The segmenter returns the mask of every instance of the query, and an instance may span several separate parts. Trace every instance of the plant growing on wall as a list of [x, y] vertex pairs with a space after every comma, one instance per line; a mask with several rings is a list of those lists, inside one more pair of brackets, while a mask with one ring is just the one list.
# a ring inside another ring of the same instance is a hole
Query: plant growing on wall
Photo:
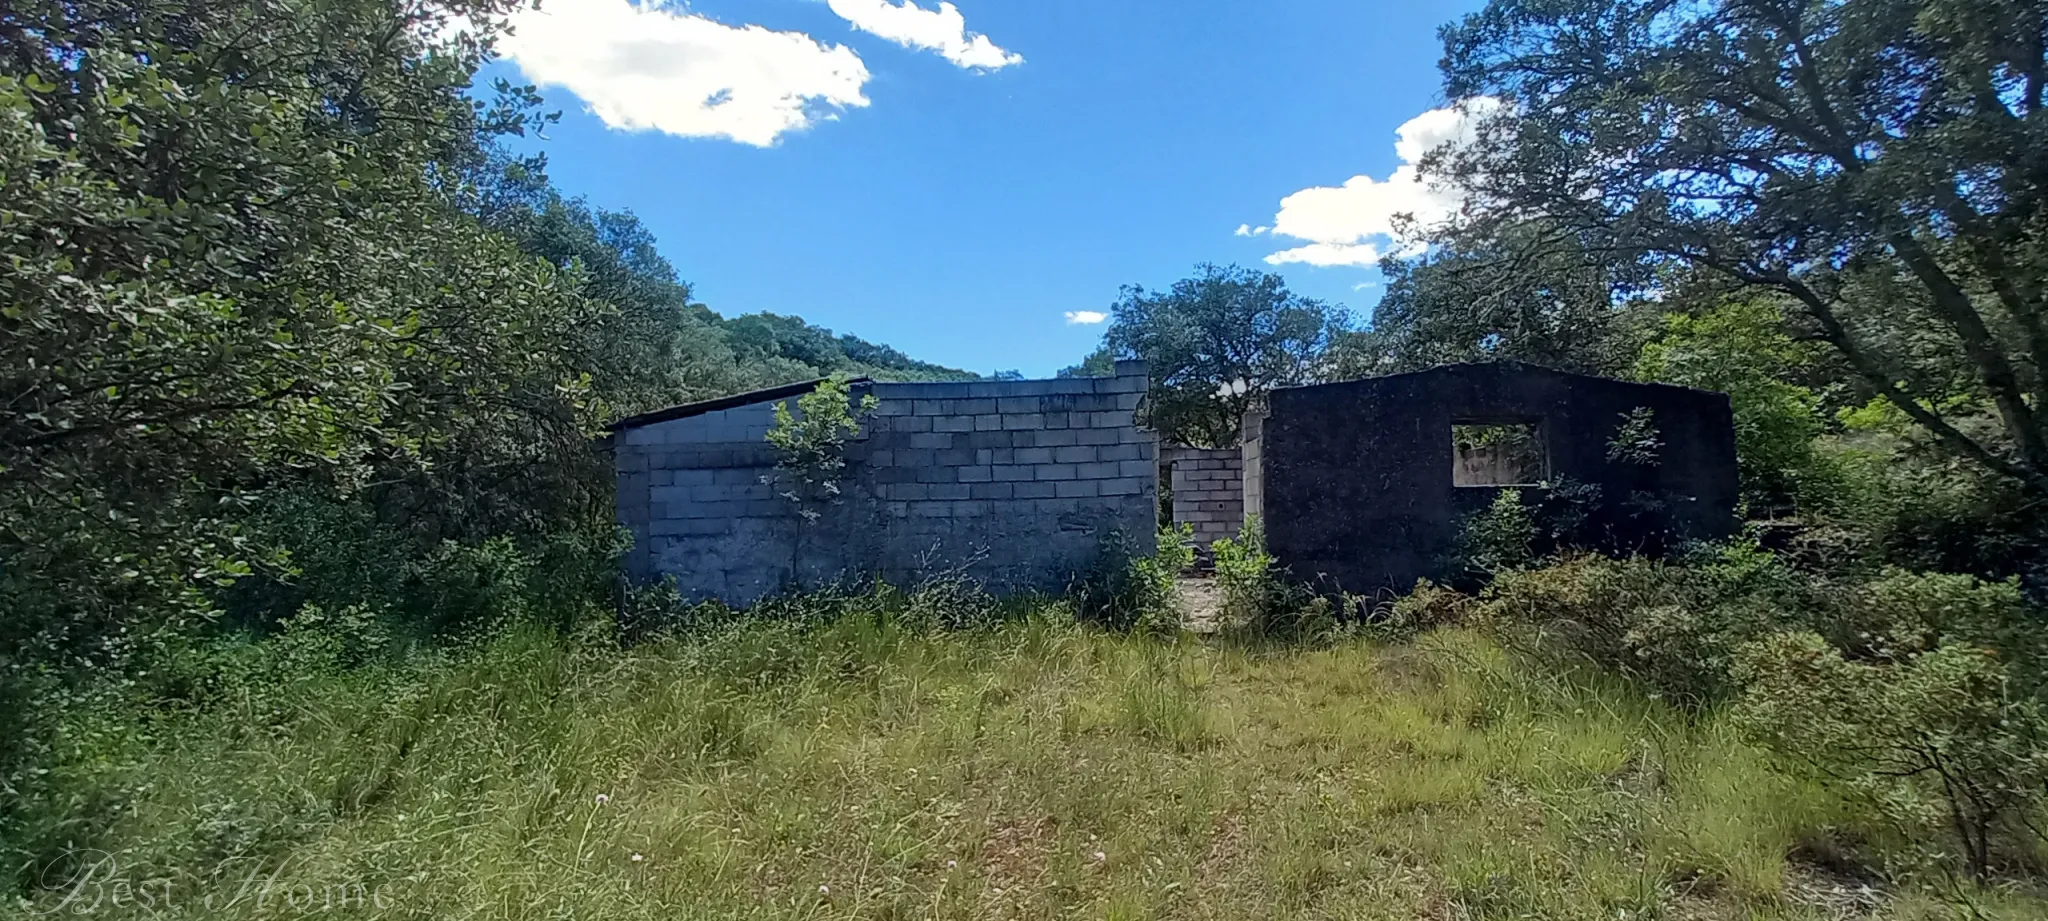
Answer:
[[1620, 414], [1621, 421], [1615, 434], [1608, 443], [1607, 457], [1612, 462], [1624, 462], [1647, 466], [1657, 466], [1663, 444], [1655, 421], [1653, 409], [1646, 406], [1640, 406]]
[[776, 425], [765, 436], [779, 455], [773, 479], [784, 488], [780, 494], [796, 505], [800, 518], [812, 523], [822, 516], [821, 506], [836, 501], [845, 466], [845, 441], [859, 434], [862, 421], [879, 402], [872, 394], [862, 396], [857, 402], [852, 399], [848, 381], [842, 377], [823, 379], [814, 389], [799, 398], [794, 413], [786, 400], [775, 406]]

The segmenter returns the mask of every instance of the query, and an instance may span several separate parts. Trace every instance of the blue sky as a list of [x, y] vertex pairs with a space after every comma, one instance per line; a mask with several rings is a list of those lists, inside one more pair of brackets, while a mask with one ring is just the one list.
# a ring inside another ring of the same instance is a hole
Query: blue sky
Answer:
[[706, 0], [657, 8], [615, 0], [544, 0], [542, 13], [522, 15], [496, 69], [537, 83], [565, 116], [543, 144], [557, 186], [598, 206], [637, 212], [702, 301], [726, 315], [758, 311], [791, 314], [952, 366], [1043, 376], [1076, 361], [1098, 342], [1103, 325], [1069, 322], [1107, 309], [1123, 283], [1165, 287], [1205, 260], [1279, 270], [1297, 291], [1352, 306], [1363, 319], [1380, 295], [1372, 257], [1405, 245], [1387, 234], [1389, 215], [1444, 207], [1402, 164], [1457, 133], [1464, 120], [1440, 95], [1435, 29], [1476, 3], [1165, 0], [868, 0]]

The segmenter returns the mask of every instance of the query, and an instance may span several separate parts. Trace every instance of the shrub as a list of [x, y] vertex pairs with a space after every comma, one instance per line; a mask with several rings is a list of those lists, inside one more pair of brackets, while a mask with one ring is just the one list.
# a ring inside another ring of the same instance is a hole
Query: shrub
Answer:
[[630, 643], [643, 641], [665, 634], [684, 634], [738, 619], [739, 615], [719, 601], [693, 603], [683, 598], [672, 576], [653, 583], [628, 585], [623, 592], [617, 622], [622, 639]]
[[905, 622], [925, 628], [968, 629], [990, 625], [1002, 619], [1001, 604], [982, 584], [962, 571], [955, 570], [933, 574], [925, 578], [904, 595], [901, 617]]
[[447, 540], [433, 554], [413, 565], [413, 622], [421, 625], [432, 635], [453, 638], [463, 636], [480, 637], [510, 623], [526, 618], [533, 597], [529, 585], [535, 562], [508, 537], [497, 537], [473, 545]]
[[1215, 578], [1223, 596], [1223, 612], [1226, 619], [1236, 622], [1258, 622], [1269, 616], [1278, 599], [1278, 586], [1272, 572], [1274, 558], [1265, 551], [1262, 525], [1256, 517], [1249, 517], [1242, 523], [1237, 538], [1220, 538], [1212, 543]]
[[1752, 736], [1785, 759], [1849, 790], [1901, 825], [1912, 839], [1930, 827], [1947, 827], [1972, 875], [1983, 879], [2001, 854], [2025, 855], [2027, 838], [2041, 839], [2044, 784], [2048, 784], [2048, 723], [2039, 701], [2016, 693], [2005, 667], [1991, 650], [1949, 642], [1882, 663], [1851, 662], [1817, 633], [1788, 631], [1757, 641], [1742, 651], [1736, 676], [1746, 686], [1736, 711], [1737, 720]]
[[1180, 575], [1193, 565], [1195, 558], [1192, 525], [1162, 528], [1156, 536], [1156, 550], [1151, 556], [1135, 556], [1126, 541], [1115, 538], [1105, 545], [1096, 565], [1072, 586], [1069, 593], [1077, 615], [1112, 629], [1164, 633], [1178, 631], [1181, 621], [1176, 583]]
[[1257, 636], [1286, 639], [1318, 639], [1330, 633], [1336, 626], [1334, 599], [1315, 597], [1285, 581], [1275, 567], [1276, 559], [1266, 551], [1262, 523], [1255, 517], [1247, 517], [1236, 538], [1220, 538], [1212, 544], [1216, 582], [1222, 594], [1222, 619]]
[[2017, 580], [1985, 581], [1969, 575], [1946, 573], [1921, 573], [1888, 567], [1876, 578], [1840, 595], [1824, 620], [1823, 632], [1852, 659], [1900, 661], [1950, 643], [1997, 650], [2017, 670], [2013, 676], [2025, 695], [2042, 690], [2042, 664], [2048, 651], [2048, 631], [2027, 614]]
[[1555, 478], [1529, 488], [1503, 488], [1487, 507], [1466, 517], [1455, 540], [1449, 561], [1460, 583], [1478, 585], [1505, 570], [1534, 565], [1561, 554], [1603, 548], [1610, 544], [1588, 526], [1601, 499], [1600, 487], [1567, 478]]
[[1465, 623], [1472, 618], [1477, 606], [1476, 600], [1469, 595], [1421, 578], [1409, 593], [1378, 604], [1373, 608], [1370, 627], [1376, 632], [1393, 637], [1405, 637], [1428, 629]]
[[1500, 490], [1487, 509], [1469, 516], [1461, 527], [1454, 552], [1463, 568], [1482, 577], [1489, 577], [1506, 570], [1528, 565], [1534, 558], [1537, 533], [1535, 522], [1518, 489], [1509, 488]]
[[782, 495], [795, 504], [799, 515], [806, 521], [815, 521], [823, 514], [817, 506], [838, 501], [840, 479], [845, 468], [845, 440], [859, 434], [863, 418], [879, 403], [872, 394], [863, 395], [859, 401], [853, 401], [849, 382], [842, 375], [822, 380], [809, 392], [799, 397], [795, 413], [786, 401], [775, 404], [775, 424], [765, 437], [779, 455], [771, 481], [783, 488]]
[[1735, 654], [1745, 642], [1791, 623], [1797, 612], [1812, 610], [1813, 585], [1754, 545], [1735, 544], [1696, 552], [1688, 562], [1670, 563], [1639, 558], [1619, 560], [1591, 555], [1572, 557], [1548, 568], [1503, 570], [1484, 596], [1483, 615], [1504, 625], [1533, 627], [1539, 650], [1563, 649], [1643, 681], [1662, 697], [1695, 706], [1727, 698], [1735, 689], [1730, 676]]

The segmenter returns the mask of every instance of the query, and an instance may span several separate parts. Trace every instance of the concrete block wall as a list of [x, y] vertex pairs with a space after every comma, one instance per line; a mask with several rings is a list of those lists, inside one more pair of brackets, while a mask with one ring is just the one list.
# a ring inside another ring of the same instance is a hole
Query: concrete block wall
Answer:
[[1219, 538], [1235, 536], [1244, 521], [1244, 504], [1242, 459], [1238, 448], [1209, 449], [1179, 446], [1162, 449], [1162, 468], [1169, 471], [1173, 523], [1192, 525], [1195, 543], [1204, 549]]
[[793, 525], [799, 520], [794, 503], [780, 496], [772, 478], [776, 457], [765, 436], [774, 423], [773, 402], [738, 407], [620, 431], [614, 437], [618, 519], [635, 539], [626, 559], [627, 576], [638, 583], [654, 580], [668, 573], [687, 573], [692, 596], [706, 598], [757, 598], [780, 588], [794, 565]]
[[765, 442], [776, 400], [627, 429], [613, 437], [619, 484], [619, 519], [636, 538], [627, 573], [638, 582], [674, 576], [685, 596], [745, 605], [780, 591], [876, 577], [906, 586], [937, 573], [958, 571], [998, 592], [1058, 591], [1095, 563], [1108, 541], [1122, 541], [1139, 553], [1151, 553], [1157, 492], [1157, 449], [1152, 434], [1136, 427], [1134, 414], [1147, 386], [1143, 362], [1121, 362], [1111, 378], [945, 383], [867, 383], [855, 387], [879, 401], [859, 436], [849, 443], [840, 499], [808, 522], [775, 483], [775, 453]]
[[1242, 512], [1245, 517], [1264, 520], [1264, 448], [1263, 435], [1265, 416], [1261, 409], [1246, 413], [1241, 423], [1240, 461], [1241, 465]]

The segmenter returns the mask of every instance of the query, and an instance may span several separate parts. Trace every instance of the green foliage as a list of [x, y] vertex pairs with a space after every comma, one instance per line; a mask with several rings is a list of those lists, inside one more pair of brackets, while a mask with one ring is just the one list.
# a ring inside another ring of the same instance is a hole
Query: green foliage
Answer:
[[1487, 625], [1542, 661], [1584, 660], [1634, 679], [1658, 696], [1700, 713], [1732, 700], [1742, 729], [1799, 771], [1840, 786], [1905, 841], [1948, 840], [1959, 850], [1928, 849], [1913, 860], [1937, 868], [1956, 856], [1979, 879], [1999, 868], [2038, 866], [2048, 814], [2048, 717], [2042, 712], [2048, 631], [2026, 608], [2016, 581], [1988, 582], [1964, 575], [1887, 570], [1870, 578], [1829, 579], [1794, 570], [1774, 555], [1746, 543], [1701, 550], [1679, 563], [1578, 555], [1543, 568], [1502, 570], [1477, 602], [1424, 583], [1390, 610], [1393, 625], [1451, 620]]
[[309, 603], [280, 623], [280, 631], [265, 649], [272, 657], [268, 665], [275, 679], [300, 681], [337, 674], [375, 662], [393, 647], [390, 618], [379, 611], [358, 605], [330, 612]]
[[[387, 903], [337, 915], [521, 915], [527, 900], [572, 918], [892, 916], [949, 919], [1088, 915], [1257, 917], [1363, 913], [1368, 917], [1717, 918], [1835, 919], [1842, 903], [1806, 900], [1815, 869], [1798, 856], [1832, 834], [1861, 834], [1868, 820], [1830, 790], [1777, 773], [1716, 714], [1684, 714], [1593, 673], [1534, 667], [1471, 630], [1440, 630], [1401, 644], [1345, 639], [1310, 651], [1171, 642], [1076, 627], [1054, 608], [983, 629], [933, 632], [875, 616], [856, 598], [814, 621], [750, 620], [619, 647], [600, 634], [512, 630], [476, 647], [256, 688], [228, 706], [155, 718], [146, 739], [119, 721], [76, 753], [123, 787], [110, 818], [74, 840], [113, 854], [127, 879], [174, 879], [179, 900], [223, 921], [278, 918], [280, 894], [361, 881]], [[1906, 881], [1874, 880], [1870, 915], [1944, 917]], [[63, 891], [31, 886], [8, 894], [14, 915], [70, 914]], [[1997, 917], [2039, 917], [2042, 900], [2019, 887], [1982, 890]], [[105, 899], [93, 915], [122, 921], [164, 916], [162, 909]], [[1867, 841], [1846, 858], [1883, 867], [1884, 841]], [[76, 864], [51, 866], [47, 880], [76, 880]], [[523, 900], [478, 906], [484, 889]], [[31, 857], [10, 849], [10, 871]]]
[[1077, 582], [1069, 593], [1078, 616], [1114, 630], [1128, 630], [1157, 635], [1173, 635], [1179, 633], [1183, 618], [1176, 581], [1196, 562], [1192, 525], [1162, 527], [1155, 537], [1155, 552], [1148, 556], [1134, 556], [1123, 540], [1111, 540], [1093, 569]]
[[895, 349], [872, 343], [849, 334], [836, 335], [831, 331], [806, 323], [800, 317], [761, 313], [742, 315], [720, 323], [733, 348], [736, 362], [742, 367], [768, 373], [761, 386], [817, 376], [869, 377], [886, 381], [975, 380], [972, 373], [912, 359]]
[[1138, 590], [1132, 604], [1140, 611], [1134, 626], [1140, 631], [1156, 635], [1173, 635], [1179, 633], [1183, 619], [1177, 586], [1179, 578], [1194, 566], [1196, 558], [1192, 526], [1186, 523], [1161, 528], [1156, 537], [1154, 555], [1136, 561], [1133, 581]]
[[1350, 327], [1350, 317], [1342, 308], [1290, 293], [1279, 275], [1203, 264], [1196, 275], [1161, 293], [1127, 285], [1113, 308], [1104, 346], [1112, 353], [1147, 360], [1152, 382], [1144, 409], [1149, 426], [1169, 442], [1212, 447], [1236, 445], [1243, 414], [1274, 387], [1318, 382], [1325, 369], [1322, 359], [1335, 337]]
[[1635, 297], [1646, 285], [1648, 272], [1626, 261], [1607, 258], [1587, 242], [1541, 222], [1491, 228], [1482, 234], [1446, 234], [1434, 239], [1429, 253], [1411, 259], [1387, 258], [1380, 267], [1386, 278], [1385, 293], [1373, 310], [1369, 330], [1342, 335], [1331, 350], [1332, 378], [1339, 380], [1428, 369], [1440, 364], [1513, 360], [1587, 374], [1618, 376], [1627, 369], [1640, 338], [1638, 314], [1654, 313], [1655, 305]]
[[[1675, 277], [1698, 271], [1785, 305], [1797, 314], [1797, 334], [1825, 344], [1842, 372], [1863, 393], [1883, 397], [1952, 455], [2040, 492], [2048, 489], [2048, 368], [2048, 311], [2043, 311], [2043, 252], [2029, 242], [2048, 200], [2028, 157], [2048, 143], [2048, 122], [2040, 118], [2048, 59], [2039, 6], [2023, 3], [1965, 4], [1920, 0], [1789, 5], [1741, 0], [1672, 4], [1651, 0], [1497, 0], [1444, 31], [1446, 96], [1496, 101], [1469, 146], [1429, 157], [1424, 170], [1464, 186], [1476, 212], [1463, 231], [1485, 239], [1539, 220], [1572, 238], [1591, 241], [1604, 259]], [[1935, 409], [1960, 397], [1956, 413]]]
[[1278, 600], [1278, 584], [1272, 571], [1275, 560], [1265, 549], [1262, 524], [1253, 516], [1247, 516], [1235, 538], [1220, 538], [1212, 543], [1215, 578], [1223, 596], [1224, 615], [1227, 621], [1261, 623], [1273, 614], [1273, 608]]
[[0, 733], [0, 835], [15, 807], [45, 789], [35, 772], [63, 746], [45, 712], [74, 697], [133, 697], [171, 707], [217, 701], [233, 663], [205, 651], [233, 631], [297, 636], [311, 623], [376, 625], [398, 647], [431, 638], [472, 638], [526, 620], [567, 630], [590, 604], [613, 595], [619, 546], [610, 463], [591, 444], [601, 422], [624, 413], [832, 372], [893, 377], [969, 377], [784, 315], [723, 319], [695, 302], [638, 220], [564, 199], [549, 186], [541, 159], [509, 156], [498, 141], [550, 123], [532, 87], [474, 84], [508, 4], [505, 0], [141, 2], [28, 2], [0, 14], [0, 355]]
[[1507, 627], [1511, 634], [1536, 639], [1532, 650], [1561, 650], [1639, 680], [1663, 698], [1696, 707], [1727, 699], [1737, 687], [1731, 673], [1736, 653], [1745, 643], [1818, 610], [1817, 589], [1768, 553], [1740, 543], [1701, 552], [1690, 564], [1578, 555], [1540, 569], [1500, 570], [1484, 594], [1478, 615]]
[[[1996, 653], [1972, 645], [1948, 643], [1917, 651], [1900, 650], [1877, 661], [1851, 661], [1818, 634], [1794, 632], [1773, 635], [1744, 649], [1738, 677], [1746, 687], [1736, 715], [1742, 726], [1789, 761], [1838, 782], [1900, 825], [1910, 839], [1944, 828], [1972, 875], [1983, 880], [2000, 862], [2032, 863], [2034, 845], [2047, 840], [2039, 823], [2048, 812], [2048, 719], [2038, 698], [2017, 693]], [[1938, 851], [1925, 856], [1940, 861], [1945, 856]]]
[[1965, 572], [1996, 580], [2018, 575], [2037, 599], [2048, 582], [2048, 517], [2022, 485], [1984, 470], [1917, 435], [1882, 425], [1873, 429], [1853, 429], [1840, 440], [1823, 439], [1818, 445], [1829, 463], [1840, 472], [1839, 502], [1833, 517], [1845, 538], [1841, 555], [1862, 555], [1866, 565], [1887, 563], [1913, 569]]
[[775, 424], [765, 437], [778, 453], [775, 475], [785, 490], [782, 494], [797, 505], [799, 515], [812, 522], [822, 515], [819, 505], [837, 501], [839, 485], [845, 466], [845, 446], [848, 439], [858, 435], [864, 418], [879, 402], [871, 393], [855, 401], [845, 378], [826, 378], [799, 398], [794, 412], [786, 400], [775, 405]]
[[1485, 577], [1529, 564], [1536, 555], [1537, 525], [1518, 488], [1505, 488], [1500, 490], [1487, 508], [1468, 517], [1461, 527], [1455, 553], [1465, 569]]
[[[588, 439], [604, 410], [578, 353], [562, 346], [610, 315], [578, 290], [575, 276], [535, 261], [462, 208], [459, 195], [495, 137], [527, 126], [532, 99], [512, 87], [469, 96], [499, 3], [248, 2], [30, 3], [10, 5], [0, 51], [0, 317], [0, 559], [0, 685], [50, 694], [53, 684], [123, 683], [215, 617], [234, 583], [283, 564], [249, 519], [269, 494], [303, 490], [370, 503], [410, 550], [549, 525], [575, 526], [609, 517], [589, 489], [555, 488], [588, 468]], [[31, 770], [13, 747], [42, 744], [5, 732], [0, 771]], [[465, 35], [442, 27], [470, 15], [482, 26]]]
[[1214, 577], [1222, 597], [1221, 620], [1229, 628], [1257, 638], [1290, 641], [1320, 641], [1334, 634], [1337, 628], [1336, 599], [1315, 597], [1302, 587], [1289, 582], [1266, 547], [1262, 522], [1255, 516], [1248, 516], [1235, 538], [1218, 538], [1211, 546], [1214, 563]]
[[1411, 591], [1390, 600], [1380, 600], [1368, 614], [1368, 628], [1377, 635], [1393, 639], [1408, 639], [1419, 633], [1436, 628], [1479, 623], [1476, 611], [1477, 600], [1455, 589], [1437, 585], [1426, 579], [1419, 579]]
[[1061, 378], [1092, 377], [1106, 377], [1113, 376], [1116, 353], [1113, 348], [1105, 344], [1092, 351], [1078, 364], [1061, 369], [1056, 375]]
[[1657, 466], [1661, 461], [1661, 452], [1664, 445], [1657, 428], [1653, 410], [1648, 407], [1637, 407], [1621, 414], [1621, 421], [1607, 445], [1607, 459], [1613, 462], [1622, 462], [1645, 466]]
[[1667, 314], [1657, 338], [1645, 346], [1633, 369], [1636, 378], [1729, 393], [1733, 415], [1744, 504], [1753, 515], [1791, 510], [1828, 510], [1837, 498], [1841, 474], [1815, 444], [1825, 429], [1820, 394], [1798, 381], [1820, 361], [1817, 345], [1791, 339], [1777, 302], [1767, 298], [1728, 299], [1699, 314]]
[[1962, 574], [1911, 571], [1890, 566], [1871, 579], [1855, 585], [1815, 627], [1849, 655], [1859, 660], [1902, 661], [1949, 645], [1993, 650], [2008, 663], [2017, 695], [2039, 696], [2048, 691], [2048, 627], [2028, 610], [2016, 580], [1988, 581]]
[[590, 363], [593, 390], [604, 395], [608, 411], [621, 415], [825, 376], [868, 377], [883, 380], [972, 380], [973, 374], [913, 360], [895, 350], [809, 324], [799, 317], [764, 313], [725, 318], [693, 299], [692, 290], [656, 248], [654, 236], [632, 213], [593, 209], [579, 199], [563, 199], [529, 163], [501, 163], [498, 172], [479, 180], [484, 190], [476, 207], [489, 227], [517, 241], [522, 250], [579, 277], [583, 295], [609, 305], [615, 312], [606, 322], [586, 327], [571, 347]]

